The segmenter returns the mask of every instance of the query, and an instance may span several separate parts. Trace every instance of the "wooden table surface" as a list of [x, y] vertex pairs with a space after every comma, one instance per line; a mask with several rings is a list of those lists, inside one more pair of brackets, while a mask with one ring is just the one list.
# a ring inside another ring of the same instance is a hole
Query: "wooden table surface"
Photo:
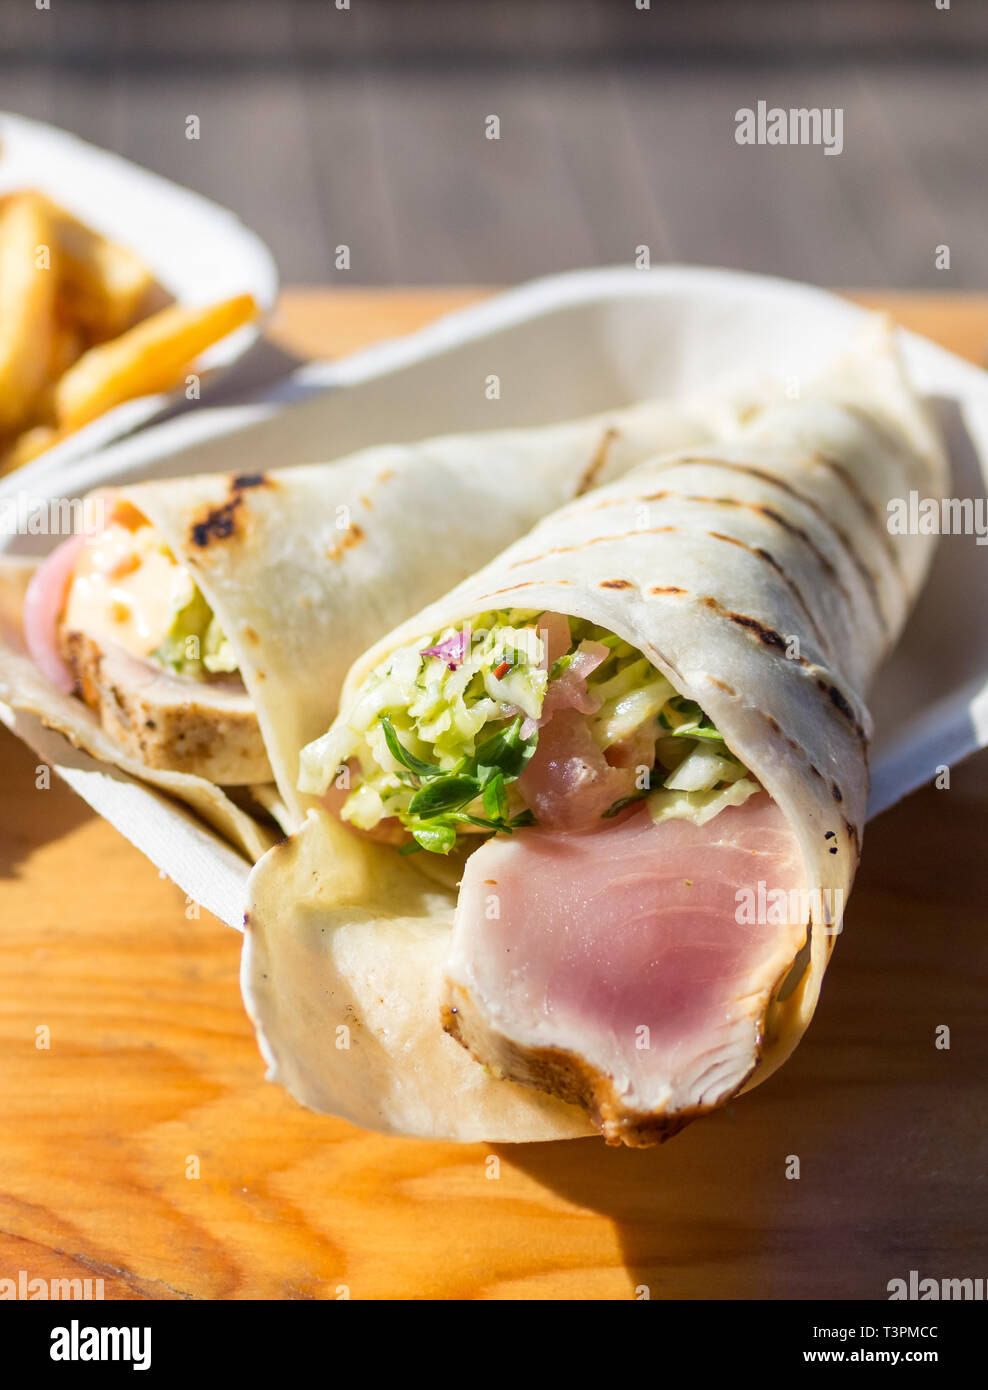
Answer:
[[[630, 1298], [645, 1285], [653, 1297], [885, 1297], [887, 1281], [916, 1269], [924, 1276], [959, 1277], [985, 1273], [988, 1147], [986, 760], [983, 754], [955, 772], [950, 790], [924, 789], [869, 827], [862, 868], [814, 1025], [790, 1063], [766, 1085], [655, 1151], [612, 1150], [594, 1140], [523, 1147], [458, 1146], [383, 1138], [305, 1111], [267, 1082], [237, 990], [239, 935], [206, 915], [190, 920], [179, 891], [61, 784], [37, 791], [33, 754], [2, 730], [0, 750], [0, 1276], [103, 1277], [106, 1298]], [[270, 335], [290, 352], [334, 354], [418, 325], [478, 292], [286, 292]], [[881, 296], [901, 320], [982, 364], [988, 335], [988, 299]], [[950, 1026], [950, 1050], [935, 1047], [935, 1029]], [[791, 1155], [800, 1157], [800, 1179], [785, 1176]]]

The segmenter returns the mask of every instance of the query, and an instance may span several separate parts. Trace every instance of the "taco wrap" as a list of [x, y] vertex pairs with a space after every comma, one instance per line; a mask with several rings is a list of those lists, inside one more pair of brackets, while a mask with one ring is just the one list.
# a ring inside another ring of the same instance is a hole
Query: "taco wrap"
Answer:
[[908, 385], [888, 327], [878, 321], [828, 374], [751, 418], [731, 439], [662, 456], [565, 505], [464, 582], [370, 647], [346, 675], [337, 719], [299, 754], [301, 792], [323, 803], [252, 871], [241, 984], [271, 1075], [307, 1105], [382, 1131], [461, 1140], [530, 1141], [601, 1132], [610, 1143], [651, 1145], [766, 1078], [790, 1055], [811, 1020], [862, 849], [871, 723], [864, 697], [874, 672], [900, 632], [928, 569], [935, 537], [888, 533], [887, 503], [912, 491], [940, 496], [948, 470], [938, 433]]

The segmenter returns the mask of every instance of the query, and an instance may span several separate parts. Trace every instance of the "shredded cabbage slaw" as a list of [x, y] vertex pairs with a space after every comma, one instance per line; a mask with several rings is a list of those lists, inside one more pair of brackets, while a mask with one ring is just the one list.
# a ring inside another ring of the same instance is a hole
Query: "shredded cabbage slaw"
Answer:
[[614, 634], [581, 619], [569, 618], [570, 649], [548, 669], [546, 630], [538, 628], [542, 613], [514, 609], [486, 612], [462, 627], [450, 627], [394, 651], [366, 677], [351, 708], [301, 753], [299, 790], [319, 796], [334, 782], [351, 789], [339, 812], [344, 820], [368, 832], [387, 819], [397, 820], [411, 836], [402, 853], [422, 849], [447, 854], [460, 835], [511, 831], [535, 821], [516, 784], [538, 743], [537, 725], [550, 683], [563, 676], [583, 643], [603, 644], [608, 654], [585, 680], [596, 711], [586, 716], [594, 740], [603, 753], [631, 740], [654, 745], [654, 758], [643, 790], [612, 805], [603, 815], [612, 817], [633, 801], [646, 799], [653, 819], [684, 818], [703, 824], [728, 805], [738, 805], [761, 788], [701, 709], [680, 695], [643, 654]]
[[152, 654], [152, 659], [181, 675], [201, 678], [204, 673], [212, 674], [233, 673], [238, 669], [236, 656], [209, 605], [189, 574], [185, 572], [184, 577], [187, 581], [175, 603], [171, 627], [159, 646]]

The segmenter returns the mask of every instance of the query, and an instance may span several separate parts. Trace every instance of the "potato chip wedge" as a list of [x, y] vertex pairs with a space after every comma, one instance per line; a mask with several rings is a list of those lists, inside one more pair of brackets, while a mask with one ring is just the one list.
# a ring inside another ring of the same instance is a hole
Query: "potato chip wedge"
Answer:
[[0, 451], [0, 476], [26, 464], [59, 441], [63, 435], [52, 425], [41, 424], [27, 429], [14, 438], [7, 449]]
[[210, 346], [256, 316], [258, 309], [252, 296], [244, 294], [209, 306], [189, 307], [175, 304], [149, 317], [119, 337], [87, 351], [57, 382], [54, 389], [54, 410], [58, 426], [64, 430], [75, 430], [122, 402], [142, 395], [171, 390], [180, 382], [186, 369]]

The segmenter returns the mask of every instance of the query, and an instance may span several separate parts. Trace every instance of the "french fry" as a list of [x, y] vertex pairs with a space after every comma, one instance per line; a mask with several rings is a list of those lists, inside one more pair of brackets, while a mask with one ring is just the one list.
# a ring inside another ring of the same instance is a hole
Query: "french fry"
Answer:
[[79, 359], [86, 346], [79, 328], [74, 323], [66, 321], [62, 316], [61, 306], [58, 306], [51, 338], [50, 355], [47, 374], [49, 382], [54, 382]]
[[240, 295], [210, 306], [196, 307], [173, 305], [148, 318], [115, 339], [90, 349], [55, 384], [53, 395], [55, 417], [61, 431], [73, 431], [121, 403], [134, 397], [174, 389], [190, 366], [207, 348], [257, 315], [257, 305], [251, 295]]
[[0, 209], [0, 428], [14, 430], [30, 419], [38, 396], [47, 387], [55, 313], [56, 275], [50, 263], [54, 229], [42, 198], [30, 192], [9, 197]]
[[26, 190], [0, 195], [0, 474], [22, 465], [90, 421], [128, 399], [174, 388], [204, 350], [258, 314], [256, 304], [249, 294], [197, 309], [174, 304], [137, 255], [99, 234], [40, 192]]
[[59, 441], [62, 436], [55, 427], [48, 425], [38, 425], [23, 432], [15, 438], [8, 449], [0, 454], [0, 475], [9, 472], [26, 464]]
[[59, 298], [66, 318], [83, 329], [91, 341], [100, 342], [118, 335], [133, 326], [155, 283], [152, 272], [132, 251], [103, 237], [50, 200], [43, 199], [54, 228]]

